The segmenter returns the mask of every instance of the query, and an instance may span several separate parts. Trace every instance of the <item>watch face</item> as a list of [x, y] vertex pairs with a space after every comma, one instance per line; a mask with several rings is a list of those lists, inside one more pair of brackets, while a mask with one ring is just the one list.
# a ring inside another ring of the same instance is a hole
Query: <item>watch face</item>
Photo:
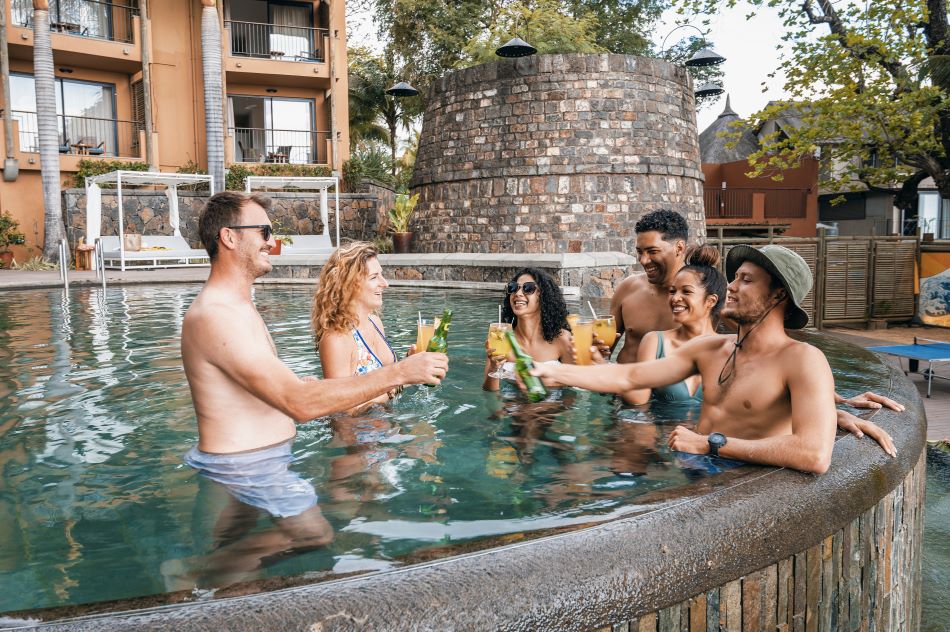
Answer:
[[724, 435], [718, 432], [716, 433], [711, 433], [708, 437], [708, 442], [715, 445], [720, 446], [724, 445], [726, 443], [726, 439]]

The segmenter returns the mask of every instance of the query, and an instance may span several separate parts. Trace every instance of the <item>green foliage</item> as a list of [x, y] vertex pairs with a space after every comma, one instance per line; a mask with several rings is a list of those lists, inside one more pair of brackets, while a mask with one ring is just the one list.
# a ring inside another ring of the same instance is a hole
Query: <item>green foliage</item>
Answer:
[[[910, 209], [920, 180], [932, 176], [943, 197], [950, 197], [950, 73], [946, 4], [939, 0], [916, 0], [844, 4], [794, 0], [748, 0], [754, 10], [776, 10], [786, 29], [782, 37], [780, 70], [784, 75], [789, 101], [773, 103], [744, 123], [757, 129], [771, 121], [800, 116], [800, 123], [763, 131], [761, 150], [750, 156], [751, 176], [769, 175], [780, 180], [782, 171], [798, 165], [801, 159], [819, 154], [823, 165], [821, 186], [837, 191], [868, 189], [896, 192], [895, 205]], [[711, 15], [723, 9], [719, 0], [675, 0], [681, 13]], [[730, 135], [736, 140], [742, 130], [738, 127]], [[738, 0], [727, 0], [726, 7], [734, 7]]]
[[356, 191], [364, 178], [373, 179], [386, 184], [394, 185], [394, 178], [392, 174], [393, 166], [390, 154], [386, 149], [377, 143], [365, 143], [355, 147], [351, 154], [350, 159], [343, 164], [343, 179], [347, 191]]
[[318, 166], [302, 164], [274, 163], [234, 163], [229, 167], [226, 177], [226, 189], [241, 191], [245, 190], [245, 178], [251, 175], [264, 176], [326, 177], [333, 174], [329, 166]]
[[284, 244], [289, 245], [293, 245], [293, 238], [288, 233], [288, 228], [286, 228], [277, 216], [272, 221], [272, 228], [275, 238], [279, 240]]
[[395, 202], [393, 207], [389, 212], [390, 229], [394, 232], [408, 232], [409, 221], [420, 196], [418, 193], [411, 196], [405, 193], [400, 193], [395, 196]]
[[23, 263], [14, 262], [13, 269], [25, 271], [46, 271], [58, 269], [59, 265], [45, 261], [41, 256], [33, 256]]
[[385, 254], [393, 252], [393, 244], [392, 237], [388, 235], [377, 235], [372, 239], [372, 243], [376, 249], [381, 254]]
[[387, 127], [382, 124], [388, 112], [391, 100], [385, 94], [385, 90], [391, 86], [394, 79], [383, 58], [363, 46], [348, 49], [349, 93], [349, 122], [350, 140], [354, 145], [366, 142], [390, 143], [390, 134]]
[[19, 231], [19, 222], [7, 211], [3, 211], [0, 215], [0, 252], [7, 251], [10, 245], [21, 245], [25, 243], [25, 235]]
[[149, 165], [143, 162], [134, 162], [118, 160], [101, 160], [83, 159], [79, 161], [77, 171], [73, 176], [73, 186], [77, 188], [85, 188], [85, 177], [100, 175], [120, 170], [145, 172], [149, 170]]
[[464, 46], [462, 59], [458, 61], [457, 66], [469, 66], [498, 60], [495, 50], [514, 36], [521, 37], [537, 48], [539, 53], [585, 53], [606, 52], [597, 42], [597, 19], [592, 13], [584, 13], [576, 17], [561, 12], [563, 4], [560, 0], [517, 0], [501, 8], [493, 22], [489, 26], [486, 33], [480, 33]]
[[[246, 185], [245, 180], [249, 175], [265, 176], [326, 177], [332, 175], [331, 167], [300, 164], [278, 163], [234, 163], [228, 169], [225, 180], [226, 190], [239, 191], [244, 191]], [[178, 173], [186, 173], [205, 174], [208, 173], [192, 160], [178, 168]], [[204, 183], [194, 185], [194, 190], [208, 190], [208, 185]]]

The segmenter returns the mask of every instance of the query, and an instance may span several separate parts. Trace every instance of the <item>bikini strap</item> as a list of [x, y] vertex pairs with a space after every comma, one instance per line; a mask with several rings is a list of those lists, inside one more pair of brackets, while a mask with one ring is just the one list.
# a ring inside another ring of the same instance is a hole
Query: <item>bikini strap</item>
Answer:
[[394, 361], [399, 361], [395, 352], [392, 348], [387, 338], [379, 328], [374, 321], [372, 317], [369, 317], [368, 319], [376, 330], [387, 346], [391, 352], [393, 356]]

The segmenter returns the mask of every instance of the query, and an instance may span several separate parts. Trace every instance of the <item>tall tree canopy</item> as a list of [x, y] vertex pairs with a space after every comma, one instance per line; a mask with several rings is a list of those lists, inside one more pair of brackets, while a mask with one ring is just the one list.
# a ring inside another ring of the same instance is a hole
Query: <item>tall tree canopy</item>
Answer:
[[[786, 127], [764, 138], [762, 149], [751, 157], [752, 175], [772, 174], [778, 178], [782, 169], [797, 165], [800, 159], [820, 151], [822, 162], [835, 168], [825, 171], [822, 184], [836, 190], [847, 190], [858, 181], [870, 189], [894, 191], [896, 205], [908, 210], [916, 197], [919, 183], [931, 176], [943, 198], [950, 198], [950, 54], [946, 0], [903, 0], [899, 2], [839, 3], [828, 0], [745, 0], [756, 10], [777, 10], [786, 27], [780, 67], [786, 78], [784, 88], [792, 96], [789, 101], [771, 104], [746, 122], [755, 126], [793, 111], [802, 119], [800, 128]], [[710, 15], [722, 8], [721, 0], [674, 0], [684, 12]], [[727, 0], [726, 7], [734, 7], [738, 0]]]
[[[646, 54], [650, 52], [649, 34], [669, 0], [456, 0], [452, 2], [434, 2], [430, 0], [363, 0], [363, 4], [375, 15], [382, 39], [390, 44], [396, 58], [404, 61], [403, 75], [424, 91], [431, 81], [453, 68], [481, 61], [481, 50], [512, 32], [510, 26], [527, 26], [527, 32], [519, 30], [517, 34], [544, 52], [562, 52], [602, 50], [618, 53]], [[582, 47], [574, 39], [554, 37], [558, 28], [566, 28], [570, 33], [583, 37]]]

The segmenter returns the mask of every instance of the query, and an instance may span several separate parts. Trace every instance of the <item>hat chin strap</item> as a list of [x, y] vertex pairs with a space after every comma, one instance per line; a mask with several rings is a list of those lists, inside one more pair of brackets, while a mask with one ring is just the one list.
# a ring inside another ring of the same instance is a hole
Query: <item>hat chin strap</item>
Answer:
[[741, 332], [741, 324], [737, 327], [737, 338], [734, 344], [734, 348], [720, 372], [717, 383], [721, 386], [728, 381], [734, 376], [737, 357], [737, 353], [754, 330], [762, 323], [772, 310], [786, 300], [787, 295], [780, 299], [767, 309], [763, 315], [754, 323], [744, 335]]

